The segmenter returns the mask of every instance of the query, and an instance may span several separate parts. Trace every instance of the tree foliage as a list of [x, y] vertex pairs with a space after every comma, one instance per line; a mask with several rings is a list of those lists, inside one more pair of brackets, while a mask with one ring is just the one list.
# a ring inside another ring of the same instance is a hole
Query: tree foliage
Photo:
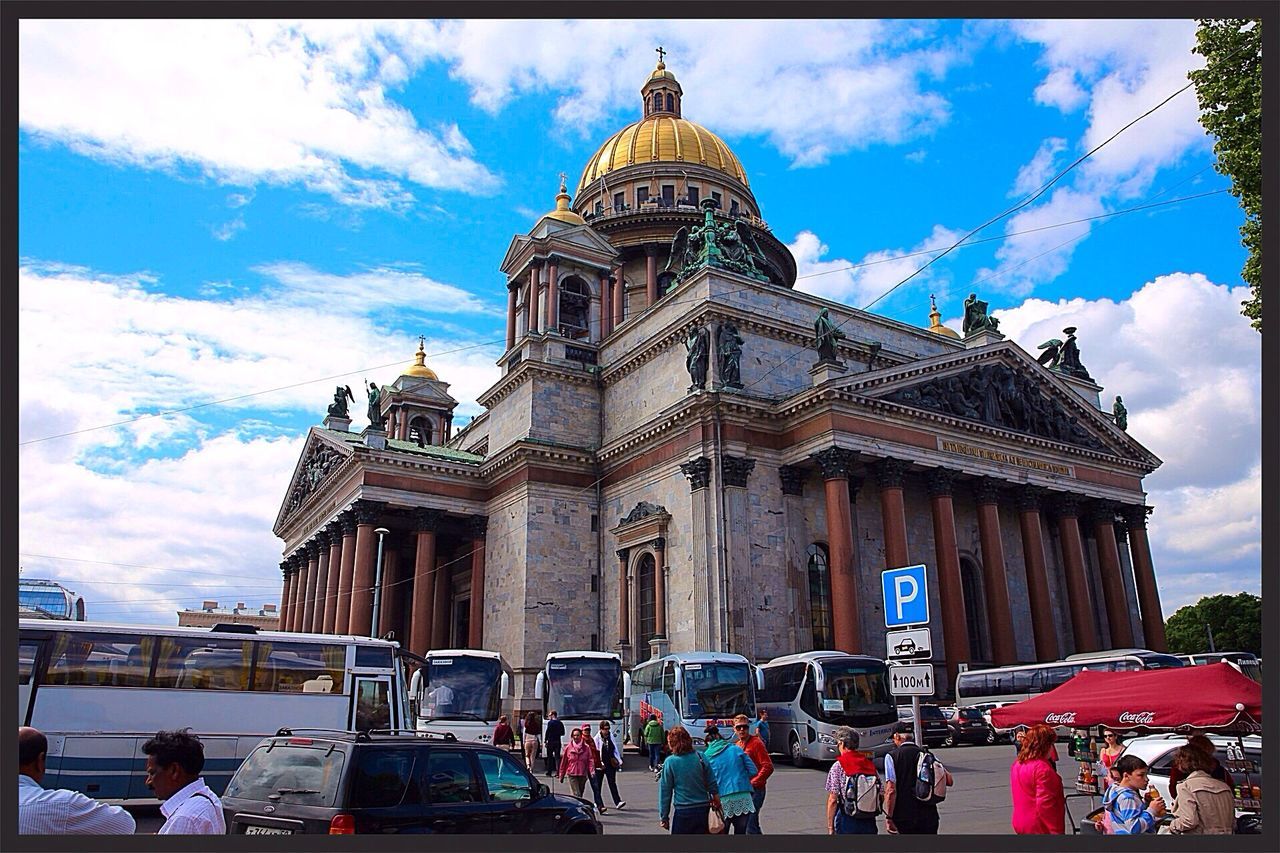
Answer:
[[1262, 23], [1260, 19], [1199, 19], [1195, 51], [1206, 58], [1206, 67], [1189, 73], [1195, 88], [1201, 110], [1201, 122], [1207, 133], [1215, 137], [1216, 170], [1232, 180], [1232, 194], [1237, 197], [1245, 214], [1245, 222], [1241, 228], [1242, 243], [1249, 253], [1241, 276], [1251, 289], [1251, 297], [1243, 303], [1242, 313], [1251, 319], [1253, 327], [1261, 333], [1262, 271], [1262, 174], [1261, 157], [1262, 135]]
[[1218, 651], [1242, 651], [1261, 655], [1261, 628], [1262, 598], [1244, 591], [1236, 595], [1221, 594], [1203, 597], [1194, 604], [1180, 608], [1166, 622], [1166, 637], [1170, 653], [1189, 654], [1209, 651], [1208, 637], [1205, 628], [1206, 623], [1212, 631], [1215, 646]]

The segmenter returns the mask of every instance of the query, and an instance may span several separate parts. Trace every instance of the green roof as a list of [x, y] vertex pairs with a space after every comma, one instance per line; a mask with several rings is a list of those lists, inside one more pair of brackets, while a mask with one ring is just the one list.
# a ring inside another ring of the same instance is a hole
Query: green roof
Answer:
[[[387, 449], [415, 455], [455, 462], [478, 465], [484, 461], [484, 457], [452, 448], [432, 445], [421, 447], [415, 442], [388, 438], [386, 442]], [[352, 445], [364, 445], [361, 433], [328, 429], [320, 427], [319, 431]]]

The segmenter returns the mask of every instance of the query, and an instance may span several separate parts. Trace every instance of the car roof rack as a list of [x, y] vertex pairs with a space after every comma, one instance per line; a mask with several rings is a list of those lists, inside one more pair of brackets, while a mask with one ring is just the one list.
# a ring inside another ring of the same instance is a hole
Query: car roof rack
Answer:
[[358, 740], [369, 740], [368, 732], [312, 727], [280, 727], [274, 735], [278, 737], [286, 737], [295, 736], [305, 733], [316, 733]]
[[451, 742], [457, 742], [458, 739], [454, 733], [447, 731], [438, 731], [422, 729], [387, 728], [389, 729], [373, 729], [368, 732], [369, 735], [413, 735], [425, 738], [436, 738]]

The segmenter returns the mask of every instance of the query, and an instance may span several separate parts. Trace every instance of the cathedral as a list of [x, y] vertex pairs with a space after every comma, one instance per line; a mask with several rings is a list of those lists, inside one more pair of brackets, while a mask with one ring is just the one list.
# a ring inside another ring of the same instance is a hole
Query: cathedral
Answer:
[[[387, 635], [420, 655], [432, 648], [476, 647], [500, 652], [516, 672], [516, 697], [531, 706], [534, 676], [549, 651], [577, 649], [616, 650], [627, 666], [667, 651], [731, 651], [757, 662], [814, 648], [887, 656], [880, 576], [886, 568], [925, 564], [940, 696], [962, 667], [1060, 659], [1069, 653], [1126, 647], [1166, 648], [1148, 533], [1143, 478], [1161, 462], [1127, 433], [1122, 405], [1105, 412], [1071, 327], [1035, 356], [1004, 338], [976, 295], [966, 299], [962, 334], [942, 325], [935, 305], [927, 325], [913, 326], [794, 290], [797, 263], [763, 218], [742, 163], [719, 136], [683, 116], [681, 84], [661, 59], [641, 88], [640, 118], [608, 137], [586, 163], [572, 196], [563, 178], [553, 209], [511, 241], [501, 266], [507, 282], [506, 344], [497, 381], [477, 399], [484, 412], [456, 430], [449, 385], [427, 365], [423, 348], [393, 381], [356, 392], [339, 386], [322, 426], [311, 427], [273, 528], [284, 544], [282, 625], [285, 630]], [[370, 427], [352, 432], [348, 403], [368, 395]]]

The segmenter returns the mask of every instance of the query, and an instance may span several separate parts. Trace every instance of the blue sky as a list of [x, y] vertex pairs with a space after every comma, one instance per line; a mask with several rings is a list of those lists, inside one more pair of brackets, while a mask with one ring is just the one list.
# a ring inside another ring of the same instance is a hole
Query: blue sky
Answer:
[[[335, 379], [392, 381], [424, 334], [430, 363], [452, 387], [463, 420], [479, 411], [474, 398], [496, 379], [506, 292], [498, 266], [509, 241], [553, 206], [561, 170], [574, 186], [596, 145], [639, 114], [639, 90], [662, 46], [685, 91], [684, 116], [717, 132], [742, 160], [765, 219], [799, 261], [799, 288], [862, 308], [904, 278], [939, 250], [1015, 203], [1121, 127], [1177, 91], [1197, 65], [1192, 21], [520, 22], [22, 21], [20, 28], [20, 530], [21, 563], [28, 575], [58, 577], [87, 596], [92, 616], [172, 624], [174, 610], [209, 598], [258, 604], [278, 598], [280, 544], [270, 532], [307, 427], [322, 419]], [[1077, 324], [1083, 361], [1111, 397], [1125, 397], [1132, 434], [1166, 462], [1148, 481], [1156, 562], [1166, 614], [1204, 594], [1260, 590], [1260, 338], [1240, 315], [1241, 215], [1196, 118], [1194, 91], [1181, 93], [1076, 168], [1033, 204], [987, 229], [874, 306], [883, 315], [926, 326], [930, 292], [953, 327], [971, 288], [988, 300], [1011, 338], [1028, 348]], [[102, 425], [195, 405], [199, 408], [100, 430]]]

